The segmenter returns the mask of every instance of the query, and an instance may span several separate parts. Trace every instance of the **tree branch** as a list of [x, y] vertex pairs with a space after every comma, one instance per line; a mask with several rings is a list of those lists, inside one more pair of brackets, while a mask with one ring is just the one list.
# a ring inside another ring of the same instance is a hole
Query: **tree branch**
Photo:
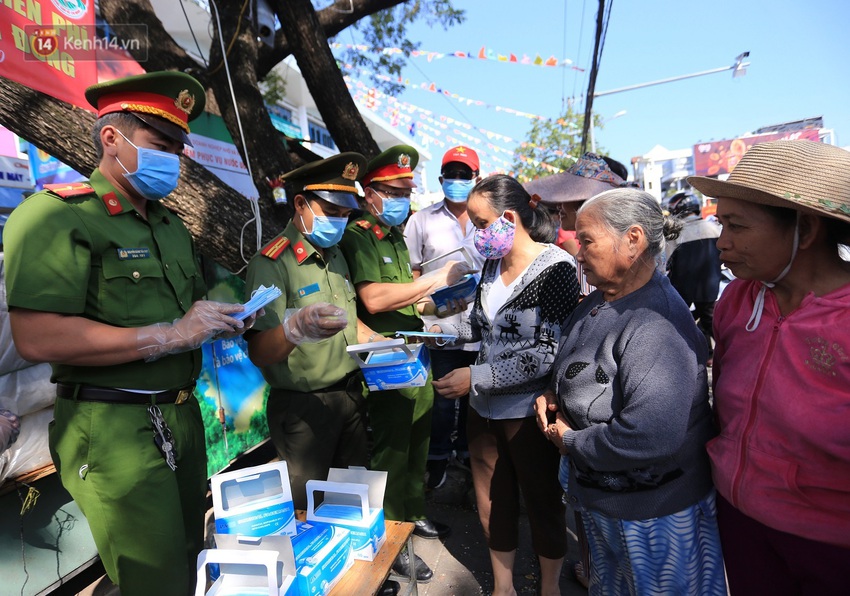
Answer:
[[[380, 11], [403, 3], [407, 0], [350, 0], [336, 0], [336, 3], [317, 12], [318, 22], [326, 38], [330, 38], [362, 19]], [[262, 79], [273, 67], [294, 52], [282, 28], [276, 32], [274, 49], [265, 47], [260, 51], [258, 63], [258, 78]], [[350, 8], [351, 12], [347, 12]]]

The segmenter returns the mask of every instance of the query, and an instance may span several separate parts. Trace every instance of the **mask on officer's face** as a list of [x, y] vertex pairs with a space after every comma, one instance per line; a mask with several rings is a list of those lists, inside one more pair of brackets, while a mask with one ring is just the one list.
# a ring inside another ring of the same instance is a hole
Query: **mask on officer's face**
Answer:
[[306, 232], [306, 226], [302, 216], [300, 216], [305, 230], [304, 235], [310, 243], [321, 248], [328, 248], [337, 244], [342, 237], [349, 219], [342, 217], [317, 216], [312, 209], [308, 201], [307, 205], [313, 215], [313, 228], [311, 232]]
[[158, 201], [167, 196], [177, 187], [180, 171], [180, 165], [179, 156], [171, 153], [136, 146], [121, 131], [116, 129], [119, 134], [137, 151], [137, 166], [136, 171], [131, 173], [116, 156], [116, 159], [125, 172], [124, 177], [139, 194], [147, 200]]
[[387, 226], [395, 226], [404, 222], [409, 212], [410, 206], [410, 199], [404, 198], [383, 197], [378, 191], [372, 189], [382, 200], [382, 212], [376, 214]]

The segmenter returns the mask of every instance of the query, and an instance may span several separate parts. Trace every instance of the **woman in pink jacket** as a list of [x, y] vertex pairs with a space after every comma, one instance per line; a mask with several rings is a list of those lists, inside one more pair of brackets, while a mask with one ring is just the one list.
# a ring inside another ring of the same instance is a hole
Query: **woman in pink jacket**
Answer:
[[731, 595], [848, 594], [847, 572], [850, 567], [850, 264], [839, 256], [839, 245], [850, 243], [850, 151], [811, 141], [779, 141], [752, 146], [725, 182], [701, 177], [689, 177], [689, 183], [706, 195], [718, 198], [717, 216], [724, 228], [717, 242], [722, 260], [738, 278], [726, 289], [715, 311], [714, 393], [721, 433], [708, 444], [718, 496], [718, 518]]

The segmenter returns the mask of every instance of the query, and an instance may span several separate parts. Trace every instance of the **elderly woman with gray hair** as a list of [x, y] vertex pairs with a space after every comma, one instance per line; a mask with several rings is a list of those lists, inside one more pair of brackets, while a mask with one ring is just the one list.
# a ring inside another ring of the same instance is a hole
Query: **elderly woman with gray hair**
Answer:
[[685, 303], [657, 266], [665, 241], [677, 237], [681, 224], [664, 216], [653, 196], [630, 188], [607, 191], [592, 198], [578, 210], [576, 228], [581, 247], [577, 257], [590, 283], [597, 287], [573, 312], [564, 329], [549, 389], [536, 400], [538, 426], [562, 452], [561, 481], [571, 502], [579, 510], [587, 532], [592, 560], [589, 594], [727, 594], [716, 518], [715, 497], [705, 443], [716, 434], [708, 397], [706, 365], [708, 348]]

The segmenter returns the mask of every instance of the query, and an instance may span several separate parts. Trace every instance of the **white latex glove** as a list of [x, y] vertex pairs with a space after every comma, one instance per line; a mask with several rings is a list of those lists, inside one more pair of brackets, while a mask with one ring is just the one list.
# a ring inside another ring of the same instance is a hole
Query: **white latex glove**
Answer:
[[427, 280], [431, 283], [429, 294], [438, 289], [447, 286], [457, 283], [464, 275], [478, 271], [472, 268], [464, 261], [449, 261], [441, 268], [423, 275], [419, 279]]
[[299, 309], [287, 309], [283, 324], [284, 334], [291, 343], [298, 345], [305, 342], [317, 342], [330, 337], [345, 329], [348, 323], [345, 310], [332, 304], [324, 302], [318, 302]]
[[6, 450], [17, 440], [20, 430], [20, 420], [18, 416], [12, 412], [6, 409], [0, 409], [0, 453]]
[[188, 351], [198, 348], [206, 341], [218, 335], [230, 336], [246, 328], [244, 322], [230, 316], [243, 310], [242, 305], [207, 301], [199, 301], [194, 303], [186, 314], [172, 323], [159, 323], [137, 329], [137, 348], [143, 355], [145, 360], [149, 362], [166, 355]]

